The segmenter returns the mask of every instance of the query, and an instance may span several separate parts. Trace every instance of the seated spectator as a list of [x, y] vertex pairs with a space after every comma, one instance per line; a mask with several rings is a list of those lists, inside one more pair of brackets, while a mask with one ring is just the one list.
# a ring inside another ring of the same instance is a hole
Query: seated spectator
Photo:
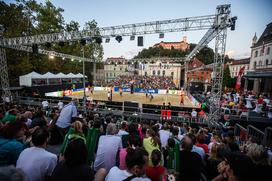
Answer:
[[114, 166], [116, 165], [116, 159], [117, 153], [120, 148], [122, 148], [122, 141], [120, 137], [116, 135], [117, 131], [116, 125], [112, 123], [109, 123], [106, 131], [107, 135], [100, 136], [99, 140], [98, 145], [96, 156], [94, 164], [94, 170], [97, 171], [101, 168], [105, 168], [108, 171]]
[[205, 135], [202, 131], [201, 133], [198, 133], [197, 136], [197, 141], [196, 146], [199, 147], [203, 148], [206, 154], [209, 153], [208, 145], [206, 144], [205, 143]]
[[203, 167], [202, 160], [199, 154], [192, 152], [193, 144], [191, 137], [185, 136], [182, 145], [182, 150], [180, 153], [180, 162], [179, 179], [177, 180], [188, 181], [199, 181], [201, 177], [201, 172]]
[[32, 136], [32, 142], [34, 146], [30, 148], [28, 148], [22, 151], [17, 161], [17, 163], [16, 167], [22, 170], [25, 174], [27, 178], [27, 180], [31, 180], [36, 181], [36, 180], [43, 181], [48, 180], [48, 179], [51, 175], [57, 163], [57, 156], [45, 150], [49, 136], [49, 133], [46, 128], [39, 128], [34, 131], [34, 132]]
[[0, 121], [0, 122], [5, 123], [12, 121], [14, 121], [16, 118], [17, 113], [18, 115], [18, 110], [16, 109], [12, 109], [8, 111], [5, 115]]
[[0, 166], [13, 165], [15, 165], [18, 158], [20, 154], [25, 148], [25, 146], [23, 142], [27, 139], [25, 134], [28, 129], [25, 123], [18, 119], [10, 122], [5, 125], [5, 126], [1, 128], [0, 133]]
[[86, 141], [85, 137], [83, 133], [82, 127], [83, 127], [82, 123], [79, 121], [75, 121], [75, 122], [71, 124], [71, 126], [74, 130], [74, 133], [69, 135], [69, 138], [67, 139], [71, 139], [71, 140], [76, 138], [80, 138], [81, 139], [86, 143]]
[[123, 135], [127, 135], [130, 134], [126, 131], [127, 127], [127, 124], [124, 120], [121, 124], [121, 129], [119, 130], [117, 135], [121, 136]]
[[163, 180], [163, 177], [166, 173], [166, 168], [162, 166], [160, 166], [161, 158], [162, 160], [162, 155], [160, 151], [158, 150], [153, 150], [152, 154], [151, 155], [151, 159], [153, 166], [150, 166], [146, 168], [146, 176], [152, 180], [150, 181], [159, 181]]
[[124, 148], [120, 149], [119, 156], [119, 167], [121, 170], [125, 170], [127, 168], [126, 165], [125, 159], [127, 154], [127, 149], [135, 149], [141, 146], [142, 145], [141, 140], [139, 137], [135, 136], [133, 136], [129, 135], [128, 138], [128, 148]]
[[47, 119], [45, 115], [45, 112], [43, 110], [39, 109], [34, 115], [30, 125], [30, 128], [33, 128], [37, 126], [42, 127], [47, 126]]
[[220, 174], [211, 181], [221, 181], [225, 180], [234, 181], [247, 181], [256, 180], [256, 178], [251, 177], [253, 176], [252, 171], [253, 173], [253, 163], [249, 157], [241, 153], [237, 152], [233, 152], [225, 158], [218, 166], [218, 171]]
[[0, 180], [3, 181], [25, 181], [26, 179], [26, 178], [24, 174], [20, 169], [16, 169], [14, 166], [10, 165], [11, 166], [0, 167]]
[[194, 152], [200, 155], [203, 161], [205, 158], [205, 152], [203, 148], [196, 146], [196, 136], [194, 134], [190, 133], [186, 136], [189, 137], [192, 141], [193, 145], [192, 152]]
[[217, 143], [218, 144], [222, 143], [221, 142], [220, 137], [217, 135], [213, 135], [210, 140], [210, 143], [208, 145], [209, 152], [210, 154], [213, 144]]
[[94, 176], [91, 168], [87, 163], [87, 148], [83, 140], [81, 139], [73, 139], [75, 140], [70, 140], [64, 153], [64, 160], [59, 163], [58, 163], [53, 172], [52, 176], [51, 181], [58, 181], [62, 180], [69, 181], [76, 181], [74, 180], [83, 181], [89, 181], [94, 179]]
[[128, 152], [126, 157], [126, 161], [127, 169], [125, 170], [121, 170], [117, 167], [116, 166], [111, 168], [108, 174], [105, 179], [105, 181], [150, 181], [150, 179], [146, 178], [143, 177], [144, 173], [145, 173], [146, 167], [148, 163], [148, 153], [144, 150], [140, 148], [136, 148], [138, 149], [128, 149]]
[[271, 169], [272, 171], [272, 167], [270, 164], [269, 166], [268, 157], [268, 153], [266, 149], [261, 145], [255, 144], [257, 143], [252, 143], [248, 145], [247, 144], [246, 152], [247, 156], [249, 156], [253, 162], [254, 164], [254, 173], [256, 173], [255, 178], [257, 178], [260, 180], [272, 180], [272, 174]]

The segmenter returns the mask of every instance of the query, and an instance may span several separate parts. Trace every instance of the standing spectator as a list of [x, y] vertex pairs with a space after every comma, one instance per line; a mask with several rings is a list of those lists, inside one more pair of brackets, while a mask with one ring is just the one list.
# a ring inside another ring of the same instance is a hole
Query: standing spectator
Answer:
[[168, 139], [170, 138], [172, 134], [171, 133], [169, 129], [169, 127], [167, 123], [164, 124], [166, 125], [164, 125], [162, 130], [159, 131], [160, 141], [161, 141], [161, 145], [163, 148], [166, 147]]
[[205, 135], [202, 131], [201, 133], [198, 133], [197, 138], [197, 142], [196, 146], [203, 148], [206, 154], [210, 153], [209, 152], [208, 146], [209, 145], [205, 144]]
[[134, 150], [132, 149], [128, 149], [128, 154], [127, 152], [126, 160], [127, 170], [121, 170], [117, 167], [116, 166], [110, 169], [110, 170], [108, 174], [105, 179], [105, 181], [150, 181], [150, 179], [142, 177], [144, 175], [147, 164], [148, 153], [144, 150], [140, 148], [138, 148]]
[[57, 120], [56, 124], [57, 128], [61, 134], [60, 136], [63, 138], [67, 130], [70, 126], [72, 122], [74, 122], [77, 116], [77, 107], [76, 109], [77, 100], [75, 99], [71, 101], [72, 102], [64, 106]]
[[98, 147], [94, 164], [94, 170], [97, 171], [101, 168], [105, 168], [108, 171], [114, 166], [116, 165], [116, 159], [117, 153], [120, 148], [122, 148], [122, 142], [120, 136], [114, 135], [117, 133], [117, 129], [115, 124], [111, 123], [109, 123], [106, 130], [107, 135], [100, 136], [98, 144]]
[[48, 179], [51, 175], [57, 163], [57, 156], [45, 150], [49, 136], [49, 132], [44, 128], [39, 128], [34, 131], [34, 132], [32, 136], [32, 142], [34, 146], [35, 147], [28, 148], [23, 151], [22, 152], [18, 158], [16, 167], [22, 170], [25, 174], [27, 178], [27, 180], [32, 181], [43, 181], [48, 180]]
[[157, 149], [160, 150], [160, 146], [161, 144], [160, 139], [156, 134], [154, 130], [150, 129], [147, 132], [147, 138], [144, 138], [143, 142], [143, 146], [146, 151], [148, 152], [149, 157], [149, 161], [150, 165], [152, 163], [151, 161], [151, 157], [152, 151]]
[[16, 169], [14, 166], [10, 165], [11, 166], [0, 167], [0, 180], [3, 181], [25, 181], [26, 179], [26, 178], [24, 174], [20, 169]]
[[77, 180], [80, 181], [89, 181], [94, 179], [94, 176], [91, 168], [87, 163], [87, 157], [88, 153], [87, 152], [87, 148], [83, 140], [81, 139], [74, 139], [69, 142], [66, 149], [64, 153], [64, 160], [57, 164], [57, 165], [53, 172], [51, 181], [60, 181], [58, 180], [73, 181]]
[[150, 166], [146, 168], [146, 176], [152, 180], [150, 181], [160, 181], [164, 178], [163, 177], [166, 173], [166, 168], [162, 166], [160, 166], [160, 164], [162, 156], [161, 152], [158, 150], [153, 150], [152, 154], [151, 155], [151, 159], [153, 166]]
[[18, 158], [21, 152], [24, 150], [25, 146], [22, 142], [26, 140], [26, 138], [25, 134], [28, 129], [25, 123], [18, 119], [10, 122], [0, 129], [0, 166], [13, 165], [15, 165]]

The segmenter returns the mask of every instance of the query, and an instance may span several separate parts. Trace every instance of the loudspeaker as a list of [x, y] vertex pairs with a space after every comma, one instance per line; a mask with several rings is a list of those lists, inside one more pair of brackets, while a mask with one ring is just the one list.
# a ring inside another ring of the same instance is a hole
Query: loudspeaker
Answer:
[[143, 46], [143, 36], [138, 36], [138, 46]]
[[32, 47], [32, 51], [34, 54], [38, 54], [38, 45], [37, 44], [33, 44]]

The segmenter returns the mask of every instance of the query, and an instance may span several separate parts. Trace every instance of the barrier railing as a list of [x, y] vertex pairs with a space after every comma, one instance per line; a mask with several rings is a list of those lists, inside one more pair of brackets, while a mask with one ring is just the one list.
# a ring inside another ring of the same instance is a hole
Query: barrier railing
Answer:
[[272, 148], [272, 128], [271, 127], [267, 127], [265, 130], [264, 139], [263, 144], [268, 147], [271, 148]]
[[263, 132], [255, 127], [251, 125], [248, 125], [247, 129], [247, 133], [249, 137], [250, 137], [256, 142], [259, 144], [264, 144], [264, 132]]
[[239, 144], [244, 144], [247, 140], [247, 136], [248, 132], [247, 134], [247, 129], [242, 126], [239, 124], [235, 124], [234, 129], [234, 135]]

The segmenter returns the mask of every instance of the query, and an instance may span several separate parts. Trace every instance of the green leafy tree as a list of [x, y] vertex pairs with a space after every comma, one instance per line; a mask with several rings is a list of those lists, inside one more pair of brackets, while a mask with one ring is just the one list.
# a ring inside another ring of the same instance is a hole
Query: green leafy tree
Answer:
[[227, 66], [224, 68], [223, 77], [223, 82], [222, 86], [225, 87], [229, 88], [233, 88], [235, 87], [236, 79], [231, 77], [230, 73], [229, 66]]

